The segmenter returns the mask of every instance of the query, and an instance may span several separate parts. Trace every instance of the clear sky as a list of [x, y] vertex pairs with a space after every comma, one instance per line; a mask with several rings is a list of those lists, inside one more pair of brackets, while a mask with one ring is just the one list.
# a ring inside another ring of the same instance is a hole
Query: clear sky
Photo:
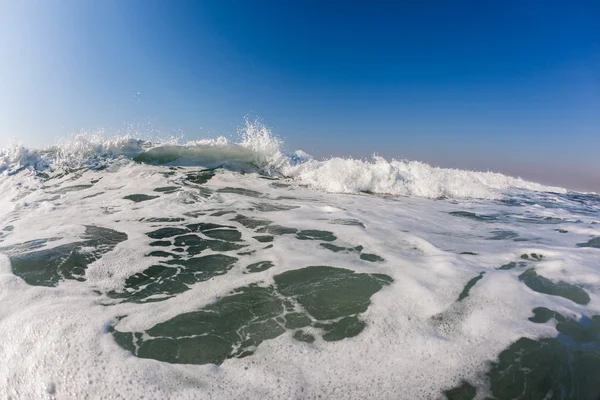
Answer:
[[289, 149], [302, 149], [318, 157], [345, 156], [366, 157], [376, 153], [387, 158], [419, 159], [440, 166], [499, 171], [569, 188], [600, 191], [600, 1], [299, 1], [277, 1], [27, 0], [0, 0], [0, 148], [13, 136], [30, 146], [43, 146], [76, 132], [104, 130], [106, 135], [129, 133], [169, 135], [183, 133], [187, 139], [234, 134], [246, 115], [259, 117], [286, 141]]

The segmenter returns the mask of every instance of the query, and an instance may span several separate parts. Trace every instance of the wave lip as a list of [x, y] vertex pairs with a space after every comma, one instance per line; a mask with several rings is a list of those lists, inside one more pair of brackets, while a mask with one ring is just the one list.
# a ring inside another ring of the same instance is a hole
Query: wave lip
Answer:
[[41, 150], [33, 150], [14, 144], [8, 149], [0, 150], [0, 173], [11, 175], [26, 169], [37, 171], [87, 167], [94, 168], [119, 160], [133, 161], [147, 164], [216, 167], [224, 167], [235, 171], [254, 172], [291, 179], [315, 189], [335, 193], [359, 193], [363, 192], [401, 196], [416, 196], [428, 198], [461, 198], [496, 199], [502, 197], [502, 192], [515, 189], [547, 192], [568, 193], [564, 188], [547, 186], [493, 172], [481, 172], [434, 167], [420, 161], [388, 160], [381, 157], [374, 157], [370, 160], [336, 157], [318, 161], [302, 151], [290, 152], [282, 151], [285, 143], [259, 122], [246, 120], [239, 142], [232, 142], [223, 137], [180, 143], [172, 140], [155, 143], [127, 136], [117, 137], [107, 140], [98, 135], [78, 135], [57, 145]]

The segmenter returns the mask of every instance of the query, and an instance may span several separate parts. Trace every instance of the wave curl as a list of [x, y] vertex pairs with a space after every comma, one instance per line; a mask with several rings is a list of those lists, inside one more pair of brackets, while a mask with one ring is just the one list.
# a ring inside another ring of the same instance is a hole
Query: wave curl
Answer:
[[101, 135], [76, 135], [71, 139], [42, 150], [29, 149], [14, 143], [9, 148], [0, 150], [0, 174], [11, 175], [26, 170], [37, 172], [60, 170], [85, 167], [94, 169], [118, 162], [134, 162], [158, 165], [200, 166], [209, 168], [222, 167], [237, 171], [254, 172], [290, 179], [319, 190], [337, 193], [356, 193], [363, 192], [432, 198], [470, 198], [493, 199], [502, 197], [502, 192], [515, 189], [563, 193], [567, 192], [565, 188], [547, 186], [493, 172], [481, 172], [434, 167], [420, 161], [390, 160], [375, 156], [370, 160], [336, 157], [318, 161], [303, 151], [285, 152], [283, 141], [262, 124], [257, 121], [246, 120], [239, 142], [233, 142], [223, 137], [180, 143], [174, 140], [155, 143], [127, 136], [121, 136], [106, 140]]

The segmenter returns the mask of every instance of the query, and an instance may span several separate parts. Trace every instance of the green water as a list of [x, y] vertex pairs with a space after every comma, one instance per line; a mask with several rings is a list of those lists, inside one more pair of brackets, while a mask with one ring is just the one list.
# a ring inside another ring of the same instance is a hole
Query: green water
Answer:
[[562, 281], [556, 282], [537, 274], [532, 267], [518, 277], [523, 282], [531, 289], [539, 293], [556, 296], [559, 296], [572, 301], [578, 304], [584, 305], [590, 303], [590, 297], [582, 288]]
[[[597, 400], [600, 393], [600, 315], [582, 318], [579, 322], [546, 308], [540, 307], [533, 310], [534, 316], [529, 319], [532, 323], [548, 323], [551, 319], [556, 322], [557, 336], [538, 340], [522, 337], [502, 351], [497, 360], [491, 363], [485, 377], [493, 396], [488, 399], [506, 400], [557, 399]], [[444, 393], [448, 399], [473, 399], [476, 393], [475, 388], [467, 382]]]
[[[117, 329], [111, 331], [117, 343], [137, 356], [173, 363], [192, 364], [221, 363], [228, 358], [250, 356], [262, 342], [289, 332], [296, 340], [311, 343], [318, 334], [326, 341], [335, 341], [358, 335], [365, 328], [365, 323], [359, 316], [369, 308], [371, 296], [393, 280], [389, 277], [381, 274], [360, 274], [346, 269], [324, 266], [312, 266], [282, 273], [274, 277], [275, 284], [268, 287], [253, 285], [236, 289], [229, 295], [197, 311], [178, 315], [143, 332], [122, 332]], [[138, 278], [133, 284], [148, 278], [147, 274]], [[247, 267], [262, 268], [269, 262]], [[165, 270], [157, 269], [154, 276], [163, 274]]]
[[134, 195], [129, 195], [124, 197], [124, 199], [133, 201], [134, 202], [139, 203], [137, 202], [142, 202], [151, 200], [161, 197], [159, 196], [154, 196], [142, 194], [132, 194]]
[[218, 189], [217, 192], [220, 193], [227, 193], [240, 195], [250, 197], [257, 198], [265, 196], [264, 194], [259, 192], [247, 189], [242, 188], [226, 187], [227, 188]]
[[110, 251], [119, 243], [127, 240], [127, 235], [107, 228], [92, 226], [86, 226], [82, 241], [58, 246], [54, 248], [23, 252], [24, 249], [29, 250], [36, 249], [47, 243], [38, 241], [25, 246], [14, 246], [9, 252], [13, 273], [26, 281], [29, 285], [48, 286], [56, 286], [61, 280], [66, 279], [81, 281], [85, 280], [85, 271], [88, 265], [102, 257], [102, 255]]
[[577, 244], [577, 247], [585, 247], [596, 248], [600, 249], [600, 237], [598, 237], [591, 239], [585, 243], [581, 243]]
[[250, 273], [261, 272], [267, 270], [275, 266], [274, 265], [273, 263], [269, 261], [262, 261], [260, 262], [254, 263], [247, 266], [246, 268]]

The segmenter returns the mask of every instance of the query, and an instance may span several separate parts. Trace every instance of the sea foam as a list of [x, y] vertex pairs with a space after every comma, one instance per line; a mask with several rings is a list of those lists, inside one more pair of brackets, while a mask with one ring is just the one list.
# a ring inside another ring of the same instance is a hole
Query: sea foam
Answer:
[[257, 172], [271, 176], [289, 178], [300, 184], [331, 193], [358, 193], [362, 192], [400, 196], [416, 196], [430, 198], [463, 198], [497, 199], [507, 190], [527, 190], [562, 193], [568, 192], [565, 188], [547, 186], [493, 172], [481, 172], [434, 167], [423, 162], [402, 160], [389, 160], [375, 156], [370, 160], [337, 157], [319, 160], [300, 150], [294, 152], [284, 151], [284, 143], [266, 127], [258, 122], [247, 120], [244, 127], [239, 132], [240, 140], [234, 141], [222, 137], [180, 143], [175, 139], [153, 142], [122, 136], [106, 140], [100, 135], [79, 135], [42, 150], [33, 150], [14, 144], [8, 149], [0, 151], [0, 172], [13, 173], [29, 168], [35, 171], [43, 172], [86, 167], [97, 168], [130, 160], [156, 165], [201, 166], [209, 168], [221, 167], [244, 172]]
[[[258, 399], [271, 398], [331, 398], [432, 399], [468, 381], [481, 397], [498, 396], [491, 386], [492, 364], [524, 340], [537, 359], [547, 360], [534, 343], [551, 343], [570, 358], [583, 348], [595, 357], [597, 339], [585, 330], [600, 312], [597, 235], [600, 199], [594, 195], [526, 190], [527, 183], [500, 175], [438, 169], [419, 163], [338, 159], [314, 160], [302, 153], [286, 153], [266, 128], [254, 124], [238, 142], [219, 139], [184, 144], [139, 142], [126, 137], [111, 142], [80, 136], [71, 144], [41, 152], [19, 148], [3, 154], [4, 172], [0, 177], [0, 357], [0, 392], [15, 399], [90, 398]], [[532, 322], [535, 311], [567, 320], [593, 340], [581, 346], [557, 331], [557, 321]], [[209, 326], [193, 318], [211, 313], [217, 316], [236, 308], [257, 318], [238, 319], [235, 312]], [[561, 363], [554, 369], [578, 376], [597, 369], [576, 370], [578, 364]], [[227, 345], [200, 346], [203, 337], [222, 333]], [[516, 372], [548, 368], [549, 364], [513, 365]], [[334, 271], [333, 285], [307, 275]], [[301, 275], [297, 287], [281, 285], [282, 276]], [[215, 363], [205, 363], [208, 358], [183, 357], [200, 350], [213, 354]], [[507, 379], [519, 391], [543, 386]], [[231, 302], [240, 293], [253, 293], [250, 303]], [[561, 374], [548, 381], [569, 382]], [[322, 310], [342, 310], [333, 317]], [[373, 196], [366, 191], [397, 195]], [[489, 195], [502, 201], [479, 200]], [[435, 200], [442, 196], [462, 199]]]

